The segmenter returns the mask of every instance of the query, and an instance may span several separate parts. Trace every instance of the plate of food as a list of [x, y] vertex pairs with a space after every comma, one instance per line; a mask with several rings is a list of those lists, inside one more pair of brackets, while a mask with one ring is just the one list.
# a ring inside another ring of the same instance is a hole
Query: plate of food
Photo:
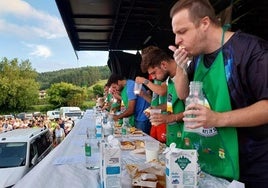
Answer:
[[144, 149], [145, 145], [144, 141], [142, 140], [133, 140], [129, 141], [130, 140], [126, 141], [122, 141], [120, 142], [121, 144], [121, 149], [126, 150], [133, 150], [140, 149]]
[[121, 146], [121, 149], [126, 150], [132, 150], [136, 148], [134, 147], [136, 147], [134, 143], [130, 141], [122, 141], [120, 142]]
[[129, 136], [144, 136], [144, 135], [143, 131], [134, 127], [131, 127], [129, 131]]

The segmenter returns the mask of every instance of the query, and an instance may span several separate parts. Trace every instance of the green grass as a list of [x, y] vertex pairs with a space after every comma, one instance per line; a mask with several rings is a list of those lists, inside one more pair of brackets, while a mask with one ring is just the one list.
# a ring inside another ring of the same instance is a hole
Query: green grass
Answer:
[[107, 82], [107, 79], [103, 80], [101, 80], [96, 83], [93, 85], [92, 85], [87, 89], [92, 90], [94, 89], [92, 88], [96, 85], [100, 85], [104, 86]]

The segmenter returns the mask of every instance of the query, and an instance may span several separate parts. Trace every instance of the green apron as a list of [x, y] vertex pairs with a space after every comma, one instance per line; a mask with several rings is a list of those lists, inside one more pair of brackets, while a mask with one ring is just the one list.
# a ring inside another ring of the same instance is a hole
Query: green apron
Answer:
[[108, 93], [107, 96], [106, 100], [108, 101], [105, 101], [109, 103], [112, 102], [112, 97], [113, 97], [111, 93]]
[[[238, 145], [237, 135], [236, 128], [232, 127], [217, 128], [213, 127], [215, 128], [202, 129], [201, 134], [199, 133], [183, 132], [183, 148], [193, 148], [197, 149], [199, 156], [198, 158], [201, 169], [206, 172], [213, 175], [237, 180], [239, 178]], [[224, 66], [224, 61], [222, 51], [220, 51], [210, 68], [207, 68], [204, 66], [203, 57], [201, 57], [194, 75], [194, 81], [203, 81], [203, 91], [206, 98], [208, 102], [210, 108], [214, 111], [219, 112], [223, 112], [232, 110], [228, 88], [227, 83]]]
[[[128, 100], [127, 91], [127, 87], [125, 86], [121, 92], [121, 95], [122, 99], [125, 109], [129, 108], [128, 107]], [[128, 117], [129, 119], [129, 123], [131, 126], [135, 126], [135, 124], [134, 115], [132, 115]]]
[[107, 109], [107, 111], [110, 111], [111, 107], [110, 105], [112, 101], [112, 94], [110, 93], [108, 93], [105, 100], [105, 104], [106, 102], [109, 106]]
[[[167, 91], [167, 112], [173, 114], [173, 113], [176, 114], [184, 111], [185, 105], [184, 107], [184, 102], [178, 98], [174, 83], [170, 78], [168, 78]], [[182, 143], [182, 138], [183, 122], [172, 122], [167, 125], [166, 134], [166, 145], [168, 146], [172, 143], [176, 143], [176, 147], [178, 148], [181, 147]]]

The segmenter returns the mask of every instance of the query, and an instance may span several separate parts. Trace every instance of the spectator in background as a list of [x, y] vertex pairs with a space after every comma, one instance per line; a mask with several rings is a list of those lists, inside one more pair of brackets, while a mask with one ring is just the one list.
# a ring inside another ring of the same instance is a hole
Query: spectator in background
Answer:
[[13, 127], [9, 120], [3, 120], [2, 129], [3, 132], [9, 131], [13, 130]]
[[55, 144], [56, 146], [60, 144], [64, 138], [65, 137], [65, 133], [63, 128], [61, 128], [59, 124], [55, 127], [57, 128], [53, 131], [55, 131]]
[[67, 118], [69, 119], [65, 121], [65, 130], [64, 128], [65, 132], [66, 137], [67, 136], [73, 127], [74, 122], [70, 119], [72, 118]]
[[58, 119], [58, 126], [59, 124], [61, 128], [64, 129], [65, 127], [65, 125], [64, 120], [60, 119]]

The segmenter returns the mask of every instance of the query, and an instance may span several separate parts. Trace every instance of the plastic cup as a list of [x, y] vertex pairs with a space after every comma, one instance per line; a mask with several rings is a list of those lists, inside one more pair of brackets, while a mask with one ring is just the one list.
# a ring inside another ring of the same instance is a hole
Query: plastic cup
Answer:
[[159, 123], [160, 122], [156, 122], [154, 116], [154, 115], [159, 114], [161, 114], [161, 109], [150, 109], [150, 120], [152, 125], [158, 125]]
[[155, 141], [145, 141], [145, 148], [146, 162], [149, 162], [153, 160], [158, 160], [159, 144], [159, 142]]
[[92, 139], [96, 137], [96, 131], [95, 127], [91, 127], [93, 126], [89, 127], [88, 127], [86, 131], [87, 137], [90, 139]]
[[134, 89], [134, 93], [137, 94], [135, 95], [140, 94], [142, 88], [142, 84], [137, 83], [135, 81]]
[[150, 109], [150, 115], [155, 114], [160, 114], [161, 113], [161, 109]]

